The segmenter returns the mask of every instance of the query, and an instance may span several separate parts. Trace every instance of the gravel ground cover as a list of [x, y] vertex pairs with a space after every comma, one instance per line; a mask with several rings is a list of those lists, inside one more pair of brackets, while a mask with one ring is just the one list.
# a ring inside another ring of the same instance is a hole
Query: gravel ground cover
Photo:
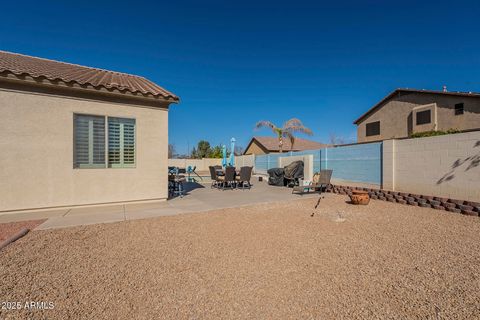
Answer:
[[371, 200], [368, 206], [347, 205], [345, 196], [327, 194], [313, 216], [316, 199], [309, 199], [220, 210], [210, 212], [63, 229], [32, 232], [0, 253], [0, 301], [42, 301], [55, 303], [51, 310], [0, 310], [0, 319], [30, 318], [67, 319], [253, 319], [478, 319], [480, 314], [480, 219], [436, 210]]
[[43, 220], [33, 220], [17, 222], [5, 223], [0, 223], [0, 243], [12, 236], [22, 229], [25, 228], [32, 230], [33, 229], [45, 221], [45, 219], [41, 219]]

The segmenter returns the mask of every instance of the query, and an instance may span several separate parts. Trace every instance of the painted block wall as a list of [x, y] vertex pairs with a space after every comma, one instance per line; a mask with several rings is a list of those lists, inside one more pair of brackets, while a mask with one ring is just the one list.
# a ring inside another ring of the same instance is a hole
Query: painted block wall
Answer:
[[385, 189], [404, 192], [445, 197], [480, 202], [480, 131], [432, 137], [400, 140], [389, 140], [384, 142], [383, 177]]

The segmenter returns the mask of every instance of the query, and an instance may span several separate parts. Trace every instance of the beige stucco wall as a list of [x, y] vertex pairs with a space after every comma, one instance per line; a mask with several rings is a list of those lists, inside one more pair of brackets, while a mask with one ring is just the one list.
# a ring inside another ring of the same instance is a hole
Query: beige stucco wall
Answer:
[[236, 167], [240, 167], [245, 166], [254, 167], [255, 165], [255, 155], [251, 154], [253, 155], [244, 155], [235, 157], [235, 163]]
[[216, 158], [204, 158], [202, 159], [168, 159], [168, 166], [172, 166], [182, 168], [186, 168], [189, 166], [193, 167], [196, 166], [196, 172], [208, 172], [209, 170], [209, 166], [212, 166], [221, 165], [222, 159]]
[[[436, 130], [447, 130], [451, 128], [455, 128], [459, 130], [468, 130], [480, 128], [480, 98], [474, 97], [453, 96], [423, 93], [411, 93], [404, 95], [395, 97], [386, 102], [383, 106], [360, 122], [357, 127], [357, 142], [364, 142], [407, 137], [413, 132], [420, 132], [434, 129], [432, 125], [415, 126], [413, 109], [423, 105], [436, 104], [436, 115], [437, 123]], [[366, 137], [366, 123], [380, 121], [381, 135]], [[463, 115], [455, 115], [454, 106], [458, 103], [464, 103], [464, 109], [465, 111]], [[432, 107], [432, 123], [435, 117]], [[421, 111], [425, 109], [417, 109]]]
[[441, 196], [451, 198], [480, 202], [480, 131], [432, 137], [400, 140], [388, 140], [383, 142], [383, 189], [426, 195]]
[[[166, 199], [167, 195], [167, 182], [168, 110], [115, 103], [24, 92], [18, 92], [0, 89], [0, 152], [0, 211], [119, 202]], [[73, 169], [73, 117], [75, 113], [132, 118], [136, 118], [136, 168], [120, 169], [109, 168], [101, 169]]]
[[[173, 166], [181, 168], [186, 168], [191, 165], [192, 167], [196, 166], [196, 172], [209, 172], [209, 166], [216, 166], [222, 164], [222, 159], [216, 158], [204, 158], [200, 159], [168, 159], [168, 166]], [[243, 166], [254, 166], [254, 155], [245, 155], [241, 156], [235, 156], [235, 165], [238, 169]]]

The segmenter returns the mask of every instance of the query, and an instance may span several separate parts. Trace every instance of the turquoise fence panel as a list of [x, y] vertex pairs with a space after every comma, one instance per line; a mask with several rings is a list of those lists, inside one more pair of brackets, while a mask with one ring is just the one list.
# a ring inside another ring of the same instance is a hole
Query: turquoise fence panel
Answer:
[[266, 173], [268, 169], [268, 155], [256, 155], [255, 158], [255, 172], [257, 173], [261, 173], [266, 174]]
[[333, 169], [333, 179], [381, 185], [382, 173], [382, 142], [377, 143], [359, 144], [314, 150], [310, 150], [295, 152], [287, 152], [280, 154], [275, 154], [259, 155], [255, 157], [255, 169], [257, 173], [266, 173], [268, 169], [278, 167], [278, 157], [309, 155], [313, 155], [313, 159], [314, 173], [324, 169]]
[[350, 181], [381, 185], [382, 165], [382, 143], [377, 143], [361, 144], [324, 149], [322, 153], [321, 163], [320, 165], [322, 169], [333, 169], [333, 174], [332, 178]]

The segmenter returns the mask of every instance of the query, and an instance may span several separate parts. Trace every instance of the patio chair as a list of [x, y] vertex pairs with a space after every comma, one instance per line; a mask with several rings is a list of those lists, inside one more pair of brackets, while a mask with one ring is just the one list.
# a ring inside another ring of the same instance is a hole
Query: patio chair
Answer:
[[248, 189], [252, 188], [251, 187], [250, 179], [251, 179], [253, 167], [252, 167], [245, 166], [240, 168], [240, 173], [237, 177], [236, 175], [236, 181], [241, 184], [242, 188], [243, 191], [245, 187], [245, 183], [249, 184], [248, 185]]
[[218, 185], [224, 180], [220, 178], [222, 177], [217, 176], [217, 174], [216, 170], [214, 166], [209, 166], [210, 176], [212, 181], [211, 188], [216, 187], [220, 186]]
[[225, 172], [225, 176], [219, 178], [223, 178], [222, 185], [222, 190], [225, 190], [226, 185], [229, 184], [231, 188], [232, 189], [233, 189], [236, 181], [235, 178], [235, 167], [226, 167]]
[[292, 190], [292, 194], [294, 193], [298, 193], [303, 195], [305, 193], [310, 193], [311, 190], [316, 191], [322, 192], [324, 188], [326, 188], [330, 183], [331, 178], [333, 170], [321, 170], [320, 172], [315, 174], [313, 178], [313, 182], [311, 184], [307, 185], [303, 185], [295, 186]]
[[180, 175], [179, 172], [179, 168], [173, 166], [171, 170], [169, 166], [169, 173], [168, 180], [169, 184], [168, 186], [169, 196], [173, 197], [174, 196], [179, 195], [182, 199], [185, 193], [184, 185], [183, 185], [186, 180], [184, 175]]

